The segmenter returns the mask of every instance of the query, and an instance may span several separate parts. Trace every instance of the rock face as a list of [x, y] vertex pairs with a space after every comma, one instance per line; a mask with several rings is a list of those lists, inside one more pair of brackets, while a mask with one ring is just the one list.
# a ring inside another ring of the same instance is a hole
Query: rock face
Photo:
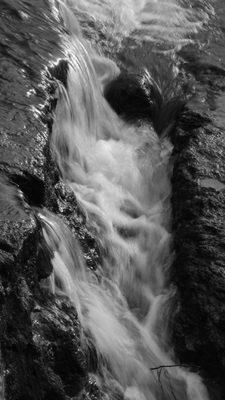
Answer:
[[[224, 398], [225, 388], [224, 384], [225, 352], [224, 336], [225, 286], [224, 266], [225, 262], [225, 249], [224, 245], [225, 235], [224, 219], [225, 215], [225, 174], [224, 166], [225, 158], [225, 147], [223, 133], [210, 123], [205, 126], [191, 128], [191, 120], [188, 129], [184, 126], [176, 131], [175, 140], [175, 158], [173, 182], [173, 196], [172, 200], [174, 216], [173, 226], [175, 235], [174, 242], [176, 257], [172, 271], [172, 280], [177, 288], [177, 296], [178, 310], [174, 319], [173, 338], [179, 358], [183, 363], [189, 363], [194, 369], [202, 371], [204, 376], [211, 381], [207, 383], [210, 388], [218, 384], [221, 391], [218, 399]], [[196, 114], [192, 117], [192, 112], [188, 110], [189, 117], [197, 118]]]
[[[189, 101], [173, 136], [174, 150], [173, 195], [172, 199], [173, 215], [174, 244], [176, 253], [176, 257], [172, 270], [172, 281], [177, 289], [176, 299], [177, 311], [171, 323], [172, 338], [178, 358], [183, 363], [188, 363], [193, 369], [201, 372], [205, 380], [212, 399], [225, 399], [225, 344], [224, 340], [225, 324], [225, 223], [225, 139], [224, 131], [225, 119], [220, 109], [225, 95], [225, 66], [220, 51], [224, 36], [223, 28], [225, 11], [217, 9], [218, 17], [216, 24], [218, 32], [200, 51], [191, 46], [183, 49], [180, 55], [183, 69], [196, 93]], [[206, 43], [203, 36], [202, 42]]]
[[[0, 130], [0, 299], [1, 381], [5, 383], [0, 387], [1, 398], [16, 400], [41, 400], [83, 398], [95, 398], [99, 394], [94, 384], [88, 380], [86, 356], [81, 350], [80, 341], [80, 329], [76, 312], [66, 298], [49, 294], [40, 284], [40, 280], [47, 278], [52, 271], [50, 260], [51, 256], [45, 247], [39, 223], [35, 215], [34, 207], [48, 206], [55, 192], [58, 196], [56, 202], [51, 205], [50, 209], [56, 206], [62, 214], [69, 215], [71, 203], [59, 183], [59, 178], [55, 169], [50, 170], [51, 163], [48, 148], [49, 125], [47, 113], [44, 121], [40, 114], [48, 101], [47, 94], [47, 68], [61, 55], [59, 35], [60, 31], [49, 7], [49, 3], [43, 0], [28, 1], [20, 0], [16, 2], [9, 0], [2, 0], [0, 22], [0, 51], [1, 55], [0, 78], [1, 91], [0, 108], [1, 113]], [[50, 189], [46, 187], [51, 180], [52, 195], [48, 196]], [[75, 215], [73, 223], [79, 225], [79, 220]], [[79, 236], [85, 235], [85, 227]]]

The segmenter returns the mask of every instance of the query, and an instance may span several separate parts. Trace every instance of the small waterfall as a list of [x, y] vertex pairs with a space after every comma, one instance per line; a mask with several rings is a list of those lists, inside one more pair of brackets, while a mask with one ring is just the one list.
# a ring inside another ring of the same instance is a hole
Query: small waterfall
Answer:
[[[213, 13], [213, 9], [208, 3], [199, 9], [192, 8], [189, 0], [182, 1], [182, 5], [178, 0], [93, 0], [64, 0], [61, 6], [64, 10], [63, 15], [65, 22], [65, 7], [71, 11], [66, 11], [66, 23], [71, 22], [72, 10], [83, 21], [88, 20], [94, 22], [94, 27], [99, 26], [109, 40], [113, 37], [113, 41], [122, 42], [124, 37], [130, 37], [137, 41], [141, 41], [145, 40], [158, 43], [163, 42], [177, 47], [179, 45], [189, 42], [194, 34], [208, 21], [209, 15]], [[74, 30], [74, 22], [70, 26], [70, 32]], [[91, 25], [88, 30], [92, 30]]]
[[[125, 399], [136, 400], [166, 400], [170, 399], [189, 400], [207, 400], [207, 393], [199, 377], [176, 365], [171, 358], [172, 352], [164, 343], [166, 318], [163, 318], [165, 306], [172, 293], [166, 281], [166, 276], [172, 261], [170, 222], [170, 175], [171, 171], [170, 158], [172, 146], [167, 138], [160, 140], [150, 125], [129, 126], [117, 117], [104, 98], [102, 93], [105, 84], [118, 74], [119, 70], [115, 63], [97, 54], [94, 49], [82, 36], [78, 22], [64, 3], [60, 2], [61, 15], [71, 32], [70, 36], [64, 40], [69, 64], [67, 87], [58, 82], [56, 107], [51, 142], [51, 150], [64, 181], [74, 192], [80, 206], [86, 215], [88, 223], [95, 232], [105, 250], [102, 264], [96, 272], [89, 270], [85, 264], [79, 245], [69, 230], [61, 220], [52, 214], [43, 211], [39, 215], [42, 222], [45, 240], [54, 255], [52, 262], [54, 271], [51, 279], [50, 286], [52, 291], [66, 294], [74, 304], [82, 329], [82, 343], [87, 352], [94, 348], [96, 353], [96, 364], [94, 375], [99, 386], [110, 385], [120, 392]], [[99, 2], [93, 2], [95, 9], [99, 10]], [[148, 6], [146, 2], [139, 2], [144, 7]]]

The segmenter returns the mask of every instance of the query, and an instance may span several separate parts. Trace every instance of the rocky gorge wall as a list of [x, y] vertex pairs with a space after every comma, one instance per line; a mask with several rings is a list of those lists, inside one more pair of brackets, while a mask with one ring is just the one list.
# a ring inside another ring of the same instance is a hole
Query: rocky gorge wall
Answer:
[[[225, 365], [224, 321], [225, 299], [225, 277], [224, 273], [225, 257], [225, 165], [224, 104], [225, 76], [224, 61], [221, 57], [221, 51], [223, 44], [223, 35], [219, 36], [214, 31], [214, 38], [206, 44], [206, 38], [202, 38], [204, 46], [201, 51], [195, 47], [183, 49], [180, 54], [182, 67], [191, 83], [192, 88], [195, 93], [187, 103], [185, 111], [180, 118], [173, 136], [174, 152], [174, 169], [172, 181], [173, 191], [172, 197], [174, 242], [176, 258], [172, 270], [172, 279], [177, 289], [177, 295], [175, 301], [177, 305], [177, 312], [172, 322], [172, 337], [179, 360], [184, 363], [192, 365], [194, 370], [199, 370], [206, 379], [212, 399], [225, 399], [225, 385], [224, 381]], [[217, 16], [217, 29], [223, 32], [225, 13], [219, 14], [221, 3], [217, 2]]]
[[[49, 4], [46, 0], [16, 2], [8, 0], [1, 2], [0, 25], [0, 45], [1, 61], [0, 82], [1, 92], [0, 109], [1, 113], [0, 126], [0, 247], [0, 317], [1, 369], [1, 398], [17, 400], [44, 399], [69, 399], [79, 394], [83, 398], [90, 398], [95, 391], [92, 384], [88, 382], [86, 358], [80, 347], [80, 331], [76, 312], [67, 299], [51, 295], [40, 284], [40, 280], [49, 276], [52, 271], [49, 254], [44, 245], [40, 225], [35, 215], [35, 207], [44, 207], [54, 196], [54, 187], [48, 199], [48, 181], [54, 178], [59, 182], [59, 177], [54, 169], [50, 171], [51, 162], [49, 158], [48, 145], [51, 115], [47, 112], [50, 96], [47, 89], [49, 77], [47, 70], [61, 56], [60, 43], [60, 29], [50, 10]], [[62, 187], [58, 187], [58, 205], [53, 201], [50, 208], [59, 208], [61, 213], [70, 214], [69, 206], [66, 207], [66, 194]], [[69, 201], [70, 207], [76, 200], [70, 197]]]

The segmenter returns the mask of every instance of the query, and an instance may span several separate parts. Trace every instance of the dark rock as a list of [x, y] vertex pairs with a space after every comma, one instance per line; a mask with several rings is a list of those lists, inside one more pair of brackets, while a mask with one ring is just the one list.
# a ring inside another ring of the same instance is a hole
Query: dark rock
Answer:
[[[73, 207], [77, 208], [75, 197], [70, 193], [64, 193], [60, 187], [58, 171], [51, 158], [49, 147], [49, 130], [51, 126], [51, 113], [52, 107], [50, 99], [54, 91], [54, 83], [47, 67], [61, 57], [60, 40], [60, 30], [47, 3], [43, 0], [31, 1], [20, 0], [16, 3], [10, 0], [1, 2], [0, 31], [0, 50], [1, 56], [0, 79], [1, 96], [0, 105], [1, 116], [0, 127], [0, 272], [0, 337], [1, 355], [0, 392], [6, 400], [68, 400], [73, 398], [92, 399], [100, 398], [101, 394], [94, 381], [90, 381], [88, 375], [87, 355], [83, 352], [80, 339], [80, 328], [75, 309], [66, 297], [50, 295], [42, 286], [41, 281], [48, 278], [52, 271], [51, 260], [52, 256], [44, 241], [40, 223], [36, 215], [38, 208], [52, 203], [50, 209], [55, 209], [62, 214], [69, 225], [77, 232], [78, 219], [80, 218], [80, 231], [83, 223], [83, 217], [72, 218]], [[65, 62], [58, 70], [56, 78], [66, 79], [66, 67]], [[48, 163], [48, 173], [45, 171]], [[90, 240], [95, 241], [89, 234]]]
[[0, 83], [2, 98], [0, 106], [1, 114], [0, 131], [1, 135], [0, 154], [1, 163], [0, 170], [10, 173], [16, 173], [20, 174], [22, 170], [34, 175], [39, 178], [43, 179], [43, 150], [47, 137], [47, 129], [39, 117], [46, 99], [46, 94], [44, 88], [43, 74], [48, 62], [59, 54], [61, 50], [57, 46], [57, 25], [49, 11], [45, 15], [42, 11], [45, 6], [42, 0], [30, 3], [19, 1], [16, 6], [13, 1], [3, 1], [1, 3], [0, 46], [1, 56]]
[[[102, 256], [100, 251], [101, 247], [101, 243], [96, 239], [96, 233], [91, 226], [87, 226], [86, 215], [78, 203], [75, 195], [71, 188], [60, 180], [55, 185], [51, 185], [48, 189], [51, 194], [50, 196], [46, 195], [46, 206], [49, 210], [54, 211], [55, 214], [59, 215], [70, 229], [71, 233], [77, 238], [81, 246], [84, 257], [88, 267], [93, 270], [95, 270], [101, 262]], [[55, 203], [52, 203], [52, 196], [56, 197], [55, 198]]]
[[171, 279], [178, 291], [173, 301], [177, 308], [175, 313], [173, 309], [173, 317], [170, 327], [172, 331], [172, 339], [175, 344], [176, 353], [181, 363], [189, 364], [194, 370], [200, 371], [205, 380], [212, 399], [225, 399], [224, 375], [225, 371], [225, 346], [224, 339], [225, 321], [224, 317], [225, 309], [225, 245], [225, 185], [225, 154], [224, 131], [217, 127], [216, 121], [206, 116], [211, 114], [194, 104], [195, 111], [193, 114], [193, 105], [191, 99], [173, 136], [174, 150], [173, 194], [172, 198], [173, 212], [174, 246], [177, 254], [172, 268]]
[[177, 128], [173, 133], [172, 139], [174, 146], [174, 169], [172, 182], [173, 190], [172, 204], [173, 210], [174, 245], [176, 253], [176, 257], [171, 272], [171, 279], [177, 290], [173, 303], [176, 308], [170, 324], [175, 351], [180, 362], [189, 364], [191, 368], [200, 372], [204, 379], [209, 391], [211, 400], [220, 400], [225, 399], [225, 385], [224, 381], [225, 367], [225, 344], [224, 340], [225, 324], [224, 316], [225, 308], [225, 245], [225, 152], [224, 129], [225, 125], [224, 110], [225, 82], [224, 35], [224, 22], [225, 12], [224, 3], [217, 0], [214, 4], [215, 12], [215, 17], [210, 20], [207, 26], [207, 32], [202, 31], [198, 36], [198, 41], [194, 44], [189, 44], [180, 51], [180, 65], [184, 74], [191, 83], [192, 93], [187, 104], [185, 112], [180, 119]]
[[105, 90], [105, 96], [107, 100], [116, 113], [129, 123], [151, 123], [156, 131], [160, 136], [171, 132], [181, 111], [184, 107], [186, 94], [181, 91], [178, 79], [174, 78], [173, 68], [173, 64], [163, 56], [158, 57], [151, 52], [151, 43], [146, 43], [141, 46], [136, 46], [131, 52], [125, 43], [122, 52], [117, 56], [120, 58], [122, 73], [113, 81], [109, 83]]
[[41, 207], [42, 206], [44, 202], [45, 190], [44, 183], [41, 179], [34, 175], [33, 175], [26, 171], [23, 171], [22, 174], [16, 175], [17, 174], [12, 174], [9, 176], [10, 182], [18, 186], [19, 190], [20, 189], [24, 196], [27, 203], [31, 206]]
[[[2, 340], [3, 348], [2, 355], [5, 361], [5, 366], [7, 366], [7, 372], [5, 375], [5, 392], [6, 398], [21, 399], [68, 399], [77, 395], [86, 383], [87, 379], [85, 357], [81, 350], [79, 339], [80, 330], [75, 311], [68, 303], [67, 299], [52, 297], [40, 292], [36, 297], [36, 302], [28, 301], [34, 298], [23, 283], [22, 294], [16, 298], [13, 286], [7, 297], [7, 301], [4, 305], [4, 314], [7, 315], [7, 322], [1, 331], [5, 337]], [[27, 302], [21, 302], [21, 298]]]
[[150, 80], [148, 83], [149, 88], [143, 81], [145, 77], [147, 81], [147, 76], [139, 74], [129, 74], [123, 73], [108, 85], [105, 90], [105, 97], [117, 114], [129, 122], [133, 122], [146, 120], [146, 122], [150, 122], [153, 117], [154, 102], [155, 103], [155, 107], [160, 108], [162, 101], [162, 95]]

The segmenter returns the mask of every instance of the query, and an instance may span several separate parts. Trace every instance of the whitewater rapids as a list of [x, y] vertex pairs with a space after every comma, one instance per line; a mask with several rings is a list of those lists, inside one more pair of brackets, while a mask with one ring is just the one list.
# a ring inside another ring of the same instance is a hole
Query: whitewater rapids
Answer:
[[[171, 189], [170, 185], [171, 167], [170, 160], [172, 145], [167, 138], [160, 140], [152, 126], [143, 124], [132, 126], [125, 124], [113, 111], [103, 97], [104, 86], [120, 73], [118, 66], [112, 61], [97, 53], [93, 46], [82, 36], [82, 28], [74, 15], [74, 1], [54, 3], [58, 14], [63, 21], [69, 33], [64, 38], [65, 53], [68, 60], [67, 86], [59, 82], [56, 94], [57, 100], [51, 138], [51, 150], [60, 172], [62, 180], [73, 190], [80, 207], [86, 215], [87, 222], [104, 248], [103, 264], [94, 272], [87, 268], [78, 243], [68, 228], [58, 217], [44, 211], [39, 213], [46, 242], [53, 253], [53, 273], [49, 286], [54, 293], [64, 293], [70, 298], [76, 308], [82, 331], [82, 342], [84, 349], [94, 348], [96, 352], [96, 369], [91, 374], [100, 388], [109, 385], [115, 386], [126, 400], [207, 400], [208, 396], [199, 376], [175, 365], [172, 349], [167, 346], [167, 324], [166, 305], [174, 292], [168, 284], [168, 272], [173, 258], [170, 225], [171, 218], [170, 205]], [[182, 42], [187, 31], [198, 25], [196, 21], [190, 22], [187, 12], [174, 2], [140, 2], [139, 14], [143, 16], [136, 25], [139, 30], [148, 11], [153, 9], [157, 27], [164, 24], [166, 14], [160, 13], [165, 5], [176, 11], [177, 20], [184, 28], [175, 30], [175, 22], [171, 26], [169, 40], [179, 37]], [[103, 23], [106, 23], [108, 13], [117, 10], [119, 2], [114, 1], [103, 6]], [[96, 19], [101, 9], [99, 2], [92, 2], [93, 14]], [[87, 9], [89, 1], [75, 3], [84, 13]], [[148, 40], [159, 30], [150, 26], [148, 30]], [[125, 21], [114, 17], [114, 29]], [[131, 32], [128, 23], [126, 32]], [[133, 18], [137, 14], [134, 6]], [[183, 22], [187, 20], [186, 31]]]

